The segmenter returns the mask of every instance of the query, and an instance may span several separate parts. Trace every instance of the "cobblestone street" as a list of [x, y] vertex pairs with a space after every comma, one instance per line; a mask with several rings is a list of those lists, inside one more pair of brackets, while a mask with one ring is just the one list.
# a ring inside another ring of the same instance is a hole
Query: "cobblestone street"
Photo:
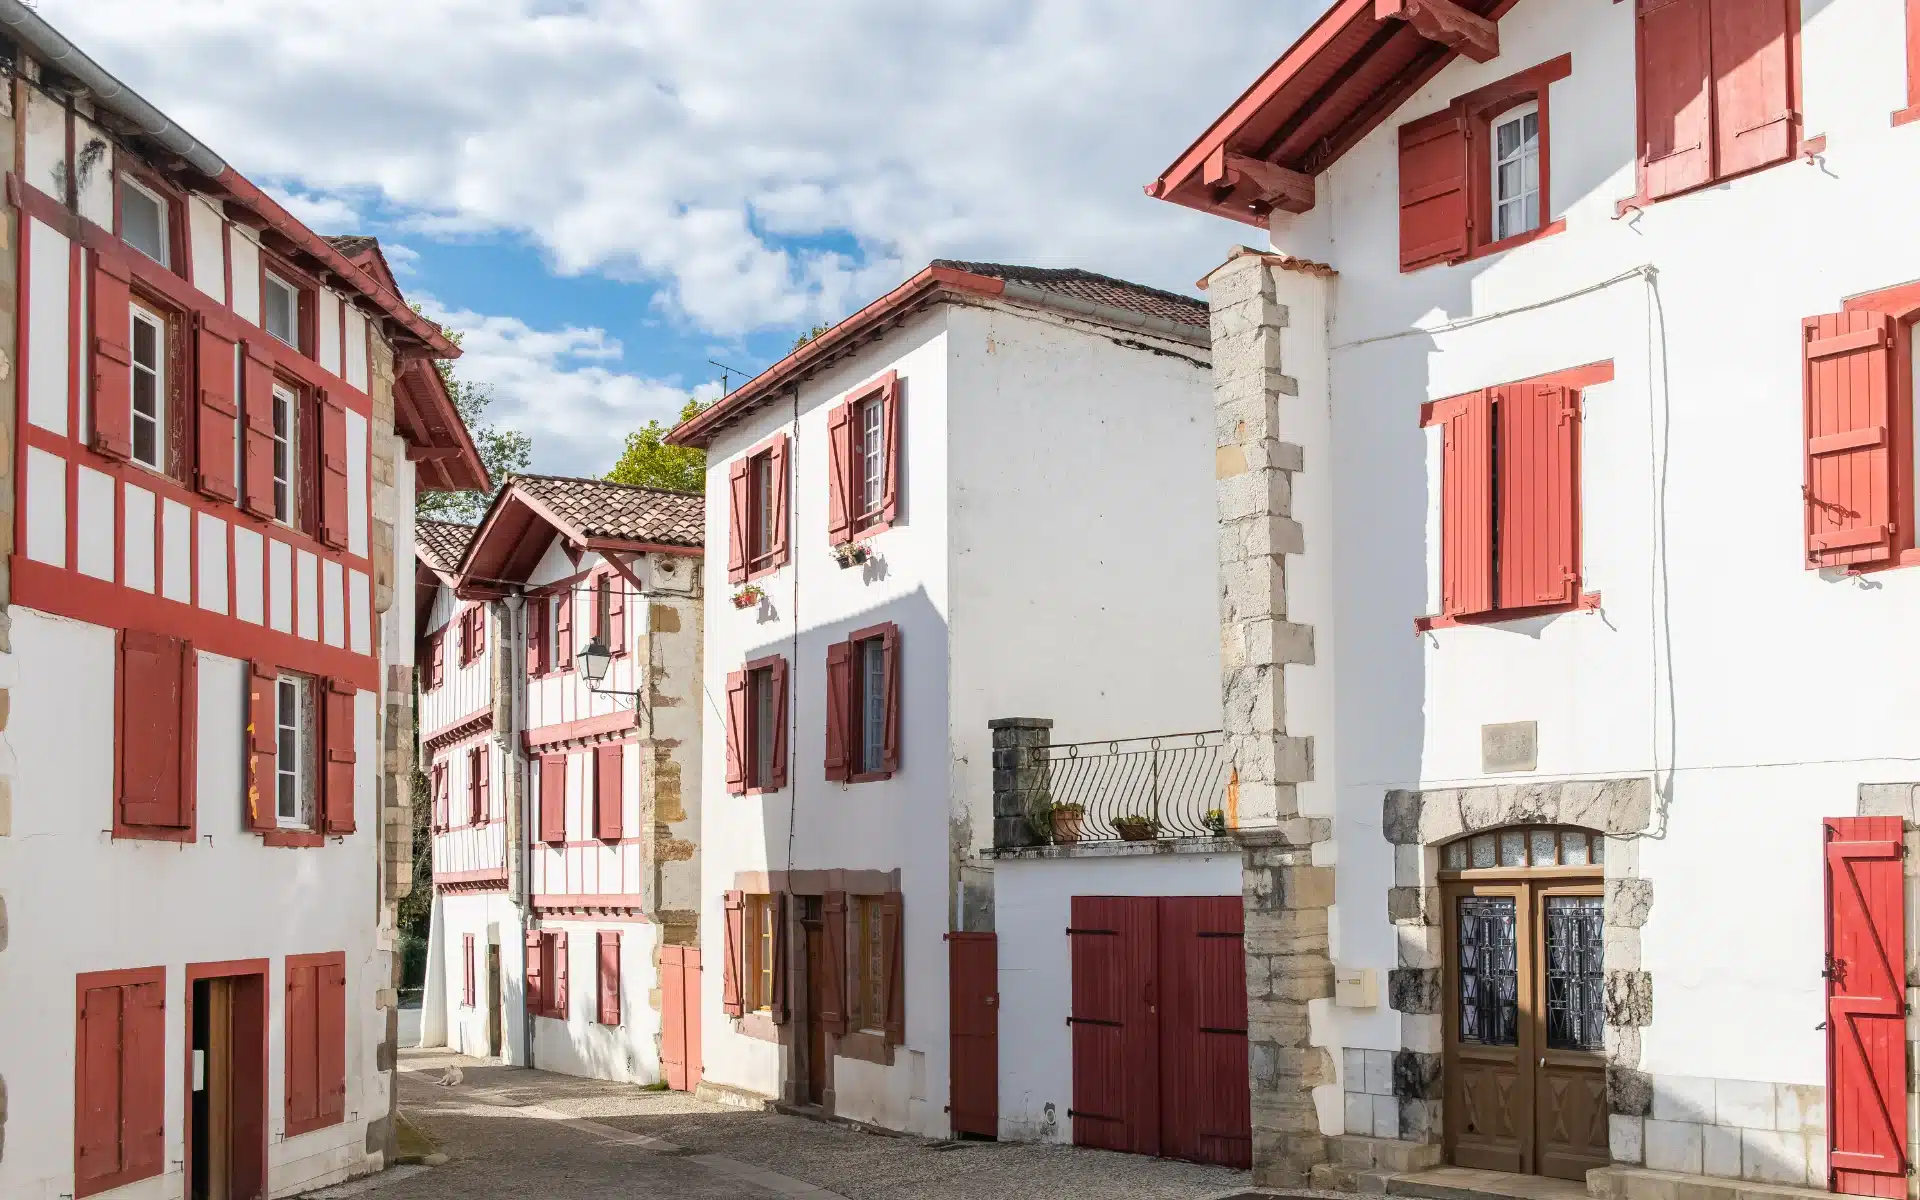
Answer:
[[[765, 1196], [813, 1197], [819, 1200], [1002, 1200], [1137, 1197], [1143, 1200], [1205, 1200], [1237, 1194], [1249, 1185], [1245, 1172], [1057, 1146], [938, 1142], [868, 1133], [858, 1129], [781, 1114], [740, 1111], [674, 1093], [497, 1066], [436, 1052], [402, 1054], [400, 1081], [401, 1111], [449, 1157], [442, 1167], [404, 1167], [316, 1194], [324, 1200], [377, 1193], [380, 1200], [476, 1200], [494, 1197], [671, 1197], [688, 1200]], [[463, 1082], [450, 1087], [437, 1084], [447, 1066], [458, 1063]]]

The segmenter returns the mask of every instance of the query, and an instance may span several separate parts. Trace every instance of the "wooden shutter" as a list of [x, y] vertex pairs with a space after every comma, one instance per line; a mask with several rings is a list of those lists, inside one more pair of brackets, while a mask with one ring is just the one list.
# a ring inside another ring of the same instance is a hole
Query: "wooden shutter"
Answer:
[[852, 644], [844, 642], [831, 645], [827, 648], [825, 723], [825, 775], [827, 780], [845, 782], [851, 779], [851, 741], [849, 737], [852, 708], [853, 670]]
[[627, 634], [626, 629], [626, 581], [623, 575], [616, 574], [609, 577], [608, 584], [610, 590], [608, 600], [608, 647], [610, 655], [619, 656], [626, 653]]
[[84, 1196], [162, 1173], [166, 1082], [164, 975], [156, 969], [151, 980], [89, 987], [82, 976], [77, 1017], [75, 1119], [75, 1196]]
[[903, 895], [898, 891], [885, 893], [880, 902], [882, 927], [882, 968], [884, 983], [884, 1027], [887, 1045], [904, 1044], [904, 962]]
[[270, 350], [265, 345], [250, 341], [245, 345], [243, 447], [244, 507], [250, 514], [267, 519], [274, 518], [273, 439], [273, 402], [274, 368]]
[[572, 667], [574, 652], [574, 623], [575, 598], [570, 586], [557, 593], [552, 600], [556, 612], [554, 644], [548, 669], [554, 671], [564, 671]]
[[902, 431], [901, 424], [901, 380], [896, 376], [888, 380], [882, 398], [885, 448], [884, 487], [878, 518], [881, 523], [891, 524], [898, 520], [900, 497]]
[[320, 1096], [318, 1050], [318, 966], [289, 963], [287, 967], [286, 1024], [284, 1036], [286, 1071], [285, 1115], [289, 1133], [301, 1132], [314, 1126], [319, 1114]]
[[132, 299], [127, 266], [116, 254], [92, 252], [93, 269], [90, 284], [90, 301], [93, 335], [91, 404], [92, 420], [92, 449], [111, 458], [126, 460], [131, 454], [132, 412], [130, 336]]
[[748, 570], [751, 506], [750, 459], [743, 458], [731, 463], [729, 470], [729, 556], [728, 577], [729, 583], [743, 583], [747, 578]]
[[86, 989], [81, 995], [76, 1053], [78, 1059], [76, 1109], [76, 1193], [100, 1190], [100, 1181], [110, 1179], [121, 1172], [122, 1068], [122, 1007], [125, 993], [119, 985]]
[[1469, 159], [1466, 121], [1451, 112], [1442, 112], [1402, 126], [1399, 131], [1401, 270], [1408, 273], [1434, 263], [1459, 260], [1469, 251], [1471, 222], [1468, 183]]
[[729, 672], [726, 682], [726, 757], [727, 789], [730, 794], [743, 795], [746, 789], [746, 738], [748, 734], [748, 704], [746, 672]]
[[349, 503], [347, 473], [347, 432], [346, 413], [337, 398], [320, 388], [317, 396], [320, 421], [320, 536], [325, 545], [342, 550], [348, 546], [348, 519]]
[[530, 599], [526, 605], [527, 623], [527, 671], [530, 676], [539, 676], [547, 671], [547, 641], [548, 627], [546, 598]]
[[884, 683], [885, 693], [882, 769], [890, 775], [899, 769], [900, 755], [899, 631], [896, 625], [888, 623], [881, 634]]
[[132, 827], [185, 828], [191, 825], [196, 757], [191, 754], [197, 656], [189, 642], [131, 629], [119, 633], [119, 676], [116, 690], [119, 772], [119, 809], [121, 822]]
[[1827, 938], [1826, 984], [1830, 1133], [1828, 1186], [1835, 1192], [1897, 1199], [1906, 1196], [1910, 1160], [1907, 1123], [1906, 966], [1902, 825], [1899, 817], [1855, 817], [1824, 820]]
[[604, 841], [617, 841], [623, 837], [623, 781], [624, 745], [616, 743], [597, 747], [594, 751], [596, 836]]
[[597, 1002], [599, 1024], [618, 1027], [621, 1023], [620, 986], [620, 936], [618, 932], [600, 930], [597, 934]]
[[540, 822], [540, 836], [542, 841], [549, 843], [563, 843], [566, 839], [565, 819], [566, 797], [567, 759], [566, 754], [550, 754], [541, 758]]
[[468, 824], [479, 825], [485, 820], [486, 804], [485, 793], [486, 787], [487, 753], [484, 746], [477, 746], [468, 752], [469, 777], [468, 792]]
[[277, 669], [268, 664], [253, 660], [249, 668], [249, 740], [250, 752], [247, 819], [249, 828], [255, 831], [273, 830], [277, 824]]
[[524, 944], [525, 963], [523, 972], [525, 981], [525, 1004], [528, 1011], [536, 1016], [544, 1013], [546, 1007], [544, 995], [544, 960], [543, 933], [530, 929], [525, 935]]
[[1896, 483], [1891, 451], [1891, 399], [1895, 392], [1894, 318], [1882, 312], [1852, 311], [1807, 318], [1803, 323], [1805, 425], [1807, 440], [1805, 497], [1807, 565], [1811, 568], [1850, 566], [1885, 561], [1894, 553]]
[[552, 1016], [563, 1021], [570, 1020], [568, 935], [566, 931], [558, 931], [551, 934], [552, 960], [550, 967], [552, 983]]
[[789, 461], [789, 437], [784, 433], [777, 436], [768, 452], [770, 456], [770, 475], [772, 495], [767, 499], [772, 509], [772, 528], [770, 540], [768, 566], [775, 567], [786, 565], [790, 560], [791, 496]]
[[829, 544], [838, 545], [851, 540], [852, 528], [852, 405], [842, 404], [830, 411], [828, 418], [829, 481]]
[[446, 763], [435, 763], [432, 768], [433, 810], [433, 829], [443, 830], [449, 827], [451, 822], [449, 789]]
[[846, 996], [847, 968], [847, 897], [845, 891], [831, 891], [824, 894], [822, 907], [823, 919], [822, 953], [824, 977], [820, 991], [823, 1023], [827, 1032], [843, 1035], [849, 1029]]
[[337, 678], [324, 681], [324, 712], [322, 722], [324, 754], [322, 810], [324, 814], [325, 829], [328, 833], [347, 834], [355, 831], [355, 770], [357, 759], [355, 744], [355, 699], [358, 691], [352, 683]]
[[1442, 612], [1451, 618], [1490, 611], [1493, 607], [1493, 484], [1491, 398], [1485, 391], [1435, 404], [1434, 417], [1443, 427], [1442, 492]]
[[476, 940], [474, 934], [463, 934], [463, 1004], [468, 1007], [474, 1007], [476, 999]]
[[129, 1180], [159, 1175], [163, 1167], [166, 1079], [164, 983], [159, 980], [127, 984], [123, 992], [121, 1153], [123, 1177]]
[[1568, 604], [1578, 600], [1579, 571], [1578, 540], [1579, 482], [1577, 472], [1579, 394], [1559, 385], [1519, 384], [1497, 390], [1499, 511], [1497, 536], [1499, 550], [1498, 607], [1503, 609]]
[[770, 942], [770, 988], [769, 1005], [771, 1018], [775, 1024], [785, 1024], [789, 1019], [787, 949], [788, 898], [786, 893], [775, 893], [770, 898], [772, 928]]
[[[1711, 152], [1712, 108], [1709, 87], [1711, 56], [1710, 0], [1638, 0], [1638, 41], [1642, 195], [1655, 199], [1704, 184], [1713, 177]], [[1777, 6], [1780, 0], [1756, 0]]]
[[317, 1102], [318, 1118], [324, 1123], [333, 1123], [342, 1119], [345, 1111], [346, 1069], [346, 984], [344, 961], [333, 961], [315, 967], [317, 1035], [316, 1046], [317, 1078], [319, 1090]]
[[768, 766], [769, 787], [776, 790], [786, 787], [788, 782], [788, 663], [784, 657], [774, 658], [769, 668], [773, 716], [772, 761]]
[[195, 483], [201, 494], [230, 503], [237, 498], [235, 441], [239, 408], [236, 390], [236, 338], [229, 331], [223, 317], [202, 313], [197, 319], [196, 361], [198, 393]]
[[746, 942], [745, 933], [745, 896], [741, 890], [730, 890], [724, 893], [723, 1009], [729, 1016], [742, 1016], [745, 1010], [744, 988], [746, 981], [744, 955]]
[[1789, 159], [1796, 153], [1798, 121], [1793, 106], [1790, 6], [1800, 0], [1711, 0], [1709, 17], [1713, 76], [1713, 114], [1717, 177], [1725, 177]]

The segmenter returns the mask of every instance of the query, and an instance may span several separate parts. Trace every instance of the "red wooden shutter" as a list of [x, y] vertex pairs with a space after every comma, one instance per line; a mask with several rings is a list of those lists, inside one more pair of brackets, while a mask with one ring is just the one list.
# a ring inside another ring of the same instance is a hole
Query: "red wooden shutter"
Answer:
[[1894, 501], [1896, 490], [1889, 437], [1891, 398], [1894, 394], [1894, 320], [1886, 313], [1854, 311], [1807, 318], [1803, 323], [1805, 416], [1807, 434], [1806, 503], [1807, 564], [1811, 568], [1848, 566], [1883, 561], [1892, 555], [1895, 542]]
[[120, 820], [128, 826], [183, 828], [190, 824], [194, 756], [185, 752], [193, 699], [192, 686], [196, 656], [188, 642], [132, 629], [120, 632], [120, 670], [117, 690]]
[[1827, 923], [1827, 1032], [1830, 1189], [1840, 1193], [1898, 1198], [1906, 1196], [1909, 1159], [1906, 1094], [1907, 1064], [1905, 999], [1906, 967], [1902, 824], [1899, 817], [1830, 818], [1824, 821]]
[[86, 989], [81, 995], [76, 1053], [78, 1058], [76, 1108], [76, 1193], [82, 1195], [102, 1189], [98, 1181], [110, 1179], [121, 1172], [122, 1080], [123, 1065], [122, 1014], [125, 992], [119, 985]]
[[852, 708], [853, 670], [852, 644], [843, 642], [830, 645], [827, 650], [825, 725], [825, 776], [830, 781], [848, 782], [852, 774], [849, 732]]
[[547, 607], [546, 599], [528, 599], [526, 607], [527, 633], [527, 674], [537, 677], [546, 671]]
[[447, 767], [446, 763], [435, 763], [432, 768], [433, 810], [433, 829], [444, 830], [450, 826], [451, 819]]
[[883, 430], [885, 443], [884, 488], [878, 518], [881, 523], [891, 524], [898, 519], [900, 493], [902, 432], [901, 425], [901, 380], [896, 376], [887, 382], [881, 402], [883, 406]]
[[1402, 126], [1399, 131], [1401, 270], [1408, 273], [1434, 263], [1457, 260], [1469, 252], [1471, 223], [1468, 185], [1468, 142], [1465, 121], [1450, 112], [1442, 112]]
[[320, 1090], [318, 1051], [319, 1028], [318, 1005], [319, 968], [313, 964], [287, 965], [286, 1027], [284, 1036], [286, 1067], [286, 1120], [289, 1134], [314, 1127], [319, 1114]]
[[258, 832], [277, 828], [277, 671], [273, 666], [253, 660], [250, 664], [249, 738], [250, 752], [250, 773], [248, 787], [248, 828]]
[[344, 962], [336, 961], [315, 967], [317, 1032], [316, 1061], [319, 1090], [317, 1104], [319, 1119], [330, 1124], [344, 1118], [346, 1081], [346, 991]]
[[347, 438], [345, 412], [339, 401], [321, 388], [317, 395], [317, 408], [320, 420], [320, 536], [325, 545], [343, 550], [348, 544]]
[[575, 604], [573, 591], [568, 586], [552, 597], [556, 613], [554, 645], [549, 670], [564, 671], [572, 667], [574, 651], [573, 626]]
[[885, 893], [880, 902], [882, 925], [882, 968], [884, 984], [884, 1027], [887, 1045], [904, 1044], [904, 973], [903, 896], [898, 891]]
[[325, 748], [322, 803], [326, 832], [344, 834], [355, 832], [355, 769], [357, 758], [355, 747], [355, 700], [358, 690], [349, 682], [338, 679], [324, 680], [325, 708], [322, 724]]
[[783, 433], [776, 437], [770, 450], [770, 474], [772, 494], [768, 502], [772, 508], [772, 530], [769, 549], [769, 566], [776, 567], [786, 565], [790, 560], [791, 496], [789, 464], [789, 437]]
[[723, 1008], [729, 1016], [742, 1016], [745, 1010], [744, 988], [746, 980], [744, 956], [746, 942], [745, 933], [745, 896], [741, 890], [730, 890], [724, 893]]
[[822, 909], [823, 917], [822, 956], [824, 964], [821, 994], [822, 1019], [827, 1032], [844, 1035], [848, 1028], [846, 992], [848, 953], [847, 936], [847, 897], [845, 891], [831, 891], [824, 894]]
[[1578, 537], [1579, 482], [1577, 473], [1578, 393], [1553, 385], [1523, 384], [1497, 389], [1499, 512], [1497, 534], [1499, 550], [1498, 607], [1504, 609], [1566, 604], [1577, 601], [1579, 580]]
[[900, 737], [899, 632], [897, 626], [889, 623], [881, 634], [885, 696], [882, 766], [884, 771], [890, 774], [898, 771], [900, 762]]
[[476, 940], [474, 934], [464, 934], [463, 939], [463, 1004], [468, 1007], [474, 1007], [476, 998]]
[[563, 843], [566, 839], [565, 819], [566, 797], [567, 755], [551, 754], [541, 758], [540, 831], [541, 840], [550, 843]]
[[729, 470], [730, 507], [729, 512], [729, 556], [728, 577], [729, 583], [740, 583], [746, 581], [748, 569], [749, 524], [752, 516], [751, 507], [750, 458], [742, 458], [731, 464]]
[[1491, 400], [1485, 391], [1436, 404], [1434, 415], [1443, 428], [1442, 496], [1442, 612], [1449, 617], [1488, 612], [1493, 608], [1493, 502], [1492, 489]]
[[609, 578], [610, 593], [608, 598], [609, 652], [613, 657], [626, 654], [626, 582], [624, 576], [616, 574]]
[[552, 939], [552, 960], [551, 966], [552, 989], [552, 1016], [563, 1021], [570, 1020], [568, 933], [564, 931], [558, 931], [550, 935]]
[[1156, 987], [1160, 1042], [1161, 1153], [1167, 1157], [1247, 1169], [1251, 1162], [1251, 1118], [1248, 1080], [1246, 959], [1242, 899], [1237, 896], [1158, 897]]
[[113, 459], [127, 459], [131, 453], [132, 407], [130, 337], [132, 300], [127, 265], [116, 255], [95, 250], [92, 255], [93, 265], [90, 298], [93, 332], [93, 351], [91, 401], [93, 449]]
[[1078, 1145], [1152, 1155], [1159, 1152], [1158, 1029], [1153, 979], [1157, 954], [1157, 907], [1155, 898], [1075, 897], [1071, 900], [1072, 1090], [1073, 1140]]
[[620, 982], [620, 936], [618, 932], [601, 931], [597, 933], [598, 991], [598, 1020], [601, 1025], [616, 1026], [621, 1025]]
[[829, 544], [838, 545], [850, 541], [852, 533], [852, 425], [852, 406], [843, 403], [830, 411], [828, 418], [829, 481]]
[[467, 824], [478, 825], [483, 819], [482, 782], [481, 773], [483, 769], [484, 752], [479, 746], [469, 750], [466, 756], [468, 769], [467, 802]]
[[123, 991], [121, 1155], [123, 1177], [128, 1180], [158, 1175], [163, 1168], [166, 1079], [164, 983], [151, 981], [126, 985]]
[[1795, 155], [1798, 120], [1793, 108], [1789, 5], [1799, 0], [1715, 0], [1710, 5], [1711, 53], [1713, 69], [1716, 176], [1724, 177], [1789, 159]]
[[1708, 182], [1714, 176], [1711, 158], [1712, 110], [1709, 83], [1711, 59], [1710, 0], [1638, 0], [1638, 40], [1642, 194], [1653, 200]]
[[235, 346], [237, 339], [229, 332], [224, 318], [204, 313], [198, 319], [196, 366], [198, 389], [195, 485], [202, 494], [230, 503], [237, 498], [235, 439], [239, 407], [236, 393]]
[[543, 933], [530, 929], [525, 935], [524, 944], [525, 964], [524, 969], [525, 985], [525, 1004], [529, 1012], [535, 1015], [542, 1015], [546, 1008], [544, 993]]
[[776, 1024], [787, 1023], [790, 1013], [787, 992], [787, 945], [788, 899], [786, 893], [776, 893], [770, 897], [772, 927], [770, 945], [772, 960], [770, 967], [770, 991], [769, 1004], [771, 1020]]
[[489, 819], [491, 807], [491, 770], [492, 758], [490, 745], [483, 743], [480, 749], [478, 764], [479, 768], [480, 784], [477, 799], [479, 804], [474, 823], [482, 825]]
[[619, 744], [597, 746], [594, 753], [595, 783], [596, 837], [606, 841], [618, 841], [623, 835], [623, 780], [624, 746]]
[[769, 786], [776, 791], [787, 786], [788, 778], [788, 662], [782, 657], [774, 660], [769, 669], [773, 714], [772, 761], [769, 765]]
[[726, 764], [728, 793], [736, 795], [744, 794], [746, 789], [746, 739], [748, 732], [748, 692], [745, 672], [730, 672], [726, 682]]
[[244, 506], [249, 513], [270, 520], [275, 516], [273, 466], [274, 447], [273, 428], [273, 401], [274, 369], [270, 348], [255, 342], [248, 342], [245, 347], [243, 448]]

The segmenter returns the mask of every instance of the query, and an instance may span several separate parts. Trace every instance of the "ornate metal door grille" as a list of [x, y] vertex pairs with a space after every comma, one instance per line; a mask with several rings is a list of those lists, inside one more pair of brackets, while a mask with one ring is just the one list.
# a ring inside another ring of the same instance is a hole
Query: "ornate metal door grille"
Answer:
[[1512, 897], [1460, 897], [1459, 902], [1458, 969], [1461, 1041], [1486, 1045], [1517, 1045], [1518, 995], [1518, 974], [1515, 901]]
[[1547, 1044], [1552, 1049], [1601, 1050], [1603, 1042], [1603, 898], [1588, 896], [1549, 896], [1545, 900]]

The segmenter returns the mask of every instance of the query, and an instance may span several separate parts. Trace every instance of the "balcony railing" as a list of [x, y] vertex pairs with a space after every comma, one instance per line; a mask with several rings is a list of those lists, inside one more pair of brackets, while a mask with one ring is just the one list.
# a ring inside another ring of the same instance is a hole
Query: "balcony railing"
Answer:
[[1138, 738], [1029, 747], [1016, 752], [1025, 757], [1017, 774], [1024, 813], [1035, 843], [1060, 845], [1223, 836], [1228, 830], [1227, 798], [1228, 762], [1221, 730]]

